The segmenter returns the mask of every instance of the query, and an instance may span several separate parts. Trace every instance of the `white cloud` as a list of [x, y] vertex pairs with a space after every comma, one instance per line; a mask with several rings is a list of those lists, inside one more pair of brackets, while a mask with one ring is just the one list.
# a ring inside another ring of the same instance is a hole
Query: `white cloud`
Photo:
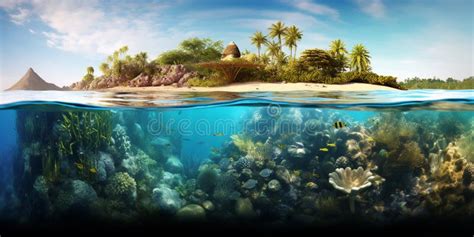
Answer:
[[371, 16], [377, 18], [381, 18], [385, 17], [386, 13], [385, 5], [384, 4], [382, 0], [355, 0], [356, 3], [362, 11]]
[[32, 34], [36, 34], [36, 31], [30, 28], [30, 29], [27, 30]]
[[14, 23], [18, 25], [22, 25], [23, 24], [27, 21], [30, 16], [31, 11], [25, 8], [18, 8], [16, 11], [16, 12], [9, 14], [10, 18], [10, 20]]
[[[96, 0], [74, 1], [32, 0], [28, 2], [2, 4], [1, 6], [9, 12], [19, 12], [15, 15], [10, 14], [11, 20], [17, 23], [22, 23], [27, 14], [35, 17], [47, 25], [49, 29], [42, 32], [48, 46], [71, 52], [92, 55], [105, 55], [124, 45], [128, 45], [132, 54], [139, 50], [148, 51], [152, 57], [164, 50], [175, 46], [177, 38], [182, 39], [184, 34], [164, 29], [154, 21], [159, 15], [166, 4], [157, 5], [153, 3], [137, 3], [138, 5], [124, 7], [102, 6], [100, 1]], [[140, 12], [132, 12], [135, 8], [145, 9]]]
[[335, 9], [325, 5], [321, 4], [315, 3], [309, 0], [298, 0], [296, 1], [289, 1], [293, 6], [301, 10], [315, 14], [320, 15], [326, 15], [331, 17], [334, 19], [338, 19], [339, 17], [339, 12]]

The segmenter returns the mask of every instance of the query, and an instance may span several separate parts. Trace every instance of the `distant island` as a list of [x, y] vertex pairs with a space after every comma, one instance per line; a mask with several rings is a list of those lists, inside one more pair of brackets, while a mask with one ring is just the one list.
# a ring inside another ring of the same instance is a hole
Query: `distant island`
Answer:
[[11, 87], [7, 89], [7, 91], [12, 90], [63, 90], [66, 88], [61, 88], [52, 83], [48, 83], [43, 79], [31, 68], [29, 68], [23, 77]]
[[[149, 60], [147, 52], [141, 52], [135, 55], [129, 55], [127, 46], [118, 49], [99, 66], [102, 76], [94, 76], [95, 70], [93, 66], [88, 67], [82, 80], [71, 85], [72, 90], [106, 90], [110, 88], [121, 88], [150, 87], [150, 89], [169, 86], [178, 88], [182, 87], [203, 88], [201, 87], [227, 88], [249, 82], [267, 83], [282, 84], [301, 83], [338, 84], [361, 83], [377, 85], [382, 87], [402, 88], [397, 82], [395, 77], [378, 75], [372, 71], [370, 53], [364, 45], [356, 44], [350, 52], [346, 48], [345, 43], [339, 39], [332, 41], [328, 49], [311, 48], [305, 50], [298, 56], [297, 51], [299, 42], [304, 35], [296, 25], [286, 26], [283, 22], [279, 21], [270, 26], [266, 34], [258, 31], [248, 38], [256, 48], [256, 53], [245, 50], [241, 52], [237, 45], [233, 42], [229, 43], [225, 49], [222, 41], [216, 41], [206, 38], [192, 38], [182, 41], [177, 49], [164, 52], [153, 60]], [[264, 85], [259, 90], [266, 91]], [[349, 84], [347, 90], [351, 89]]]

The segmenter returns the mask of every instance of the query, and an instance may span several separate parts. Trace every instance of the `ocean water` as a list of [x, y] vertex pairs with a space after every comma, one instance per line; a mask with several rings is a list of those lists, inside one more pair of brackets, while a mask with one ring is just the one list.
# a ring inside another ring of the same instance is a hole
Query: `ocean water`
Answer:
[[438, 220], [443, 223], [456, 222], [457, 228], [468, 229], [473, 220], [474, 208], [474, 91], [417, 90], [413, 91], [334, 92], [328, 93], [299, 92], [281, 93], [188, 93], [184, 94], [72, 92], [2, 92], [0, 110], [0, 222], [22, 226], [54, 226], [60, 223], [93, 223], [153, 225], [157, 223], [206, 223], [320, 227], [352, 224], [370, 227], [379, 227], [395, 224]]

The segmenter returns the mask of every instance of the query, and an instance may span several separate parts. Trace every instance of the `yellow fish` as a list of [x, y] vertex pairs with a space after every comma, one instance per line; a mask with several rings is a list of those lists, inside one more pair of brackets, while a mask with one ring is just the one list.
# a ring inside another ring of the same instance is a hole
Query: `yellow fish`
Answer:
[[298, 171], [294, 171], [293, 174], [296, 176], [300, 176], [301, 175], [301, 171], [297, 170]]
[[214, 133], [213, 136], [224, 136], [224, 133], [220, 132], [216, 133]]
[[282, 150], [284, 150], [286, 146], [285, 144], [278, 144], [277, 146]]
[[337, 129], [339, 129], [347, 126], [346, 125], [345, 123], [341, 121], [338, 121], [334, 123], [334, 127]]
[[326, 145], [329, 147], [336, 147], [336, 144], [335, 143], [331, 143]]
[[97, 171], [96, 168], [91, 168], [89, 171], [94, 174], [98, 172]]
[[319, 150], [324, 152], [328, 152], [328, 148], [320, 148]]
[[82, 170], [84, 167], [84, 165], [80, 163], [78, 163], [76, 162], [75, 164], [78, 169]]
[[372, 142], [376, 141], [371, 137], [369, 137], [368, 136], [367, 141]]

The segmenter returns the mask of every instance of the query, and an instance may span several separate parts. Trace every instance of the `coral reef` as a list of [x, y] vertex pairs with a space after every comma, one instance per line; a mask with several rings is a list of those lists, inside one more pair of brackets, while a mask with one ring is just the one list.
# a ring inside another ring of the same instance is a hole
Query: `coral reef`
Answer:
[[118, 172], [113, 175], [108, 182], [107, 186], [105, 188], [105, 192], [107, 196], [113, 199], [120, 200], [128, 204], [132, 205], [135, 203], [137, 194], [137, 185], [135, 181], [128, 173], [122, 172]]
[[368, 170], [364, 170], [361, 166], [354, 170], [348, 167], [344, 169], [339, 168], [334, 172], [329, 174], [330, 180], [329, 178], [329, 183], [336, 189], [344, 192], [348, 194], [352, 192], [356, 192], [360, 190], [371, 186], [372, 185], [371, 181], [376, 177]]

